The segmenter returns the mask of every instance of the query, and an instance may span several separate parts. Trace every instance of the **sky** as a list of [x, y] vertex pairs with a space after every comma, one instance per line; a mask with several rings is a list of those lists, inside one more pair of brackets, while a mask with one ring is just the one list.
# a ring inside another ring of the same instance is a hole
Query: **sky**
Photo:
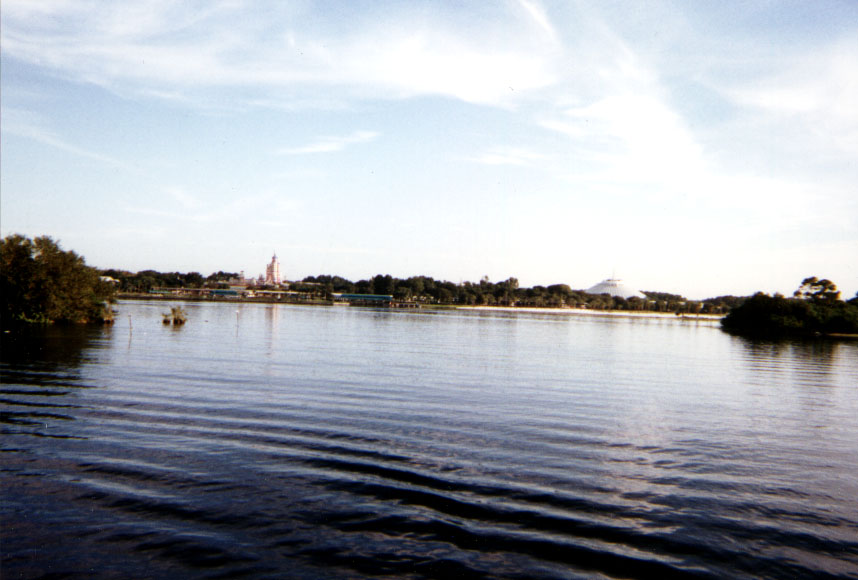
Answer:
[[2, 0], [0, 15], [0, 232], [50, 236], [100, 269], [261, 273], [275, 250], [287, 279], [330, 273], [356, 280], [382, 273], [402, 278], [421, 274], [455, 282], [517, 278], [522, 286], [562, 283], [584, 289], [614, 274], [639, 289], [674, 292], [694, 299], [759, 291], [790, 294], [810, 275], [832, 279], [848, 299], [858, 291], [858, 1], [647, 2], [502, 0], [495, 2], [325, 2]]

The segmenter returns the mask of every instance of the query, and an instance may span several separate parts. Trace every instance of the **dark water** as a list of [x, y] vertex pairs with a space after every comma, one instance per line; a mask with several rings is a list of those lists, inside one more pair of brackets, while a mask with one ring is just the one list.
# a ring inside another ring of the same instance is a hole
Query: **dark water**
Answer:
[[426, 313], [273, 305], [187, 304], [191, 322], [179, 329], [161, 325], [162, 304], [124, 303], [114, 329], [51, 328], [2, 336], [2, 578], [616, 578], [661, 577], [858, 578], [858, 342], [755, 343], [723, 334], [713, 322], [474, 312]]

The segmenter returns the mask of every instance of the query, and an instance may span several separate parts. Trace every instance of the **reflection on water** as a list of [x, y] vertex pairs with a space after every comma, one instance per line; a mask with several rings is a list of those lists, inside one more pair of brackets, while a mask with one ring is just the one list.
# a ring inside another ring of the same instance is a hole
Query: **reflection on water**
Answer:
[[836, 385], [838, 376], [842, 371], [848, 373], [853, 371], [850, 365], [842, 363], [858, 356], [858, 343], [827, 339], [767, 341], [735, 337], [734, 339], [741, 344], [744, 350], [743, 360], [752, 376], [761, 382], [784, 381], [815, 387]]
[[714, 325], [671, 319], [629, 319], [500, 312], [406, 312], [252, 304], [188, 303], [189, 322], [178, 332], [160, 324], [161, 303], [123, 303], [114, 329], [46, 328], [2, 351], [2, 515], [3, 577], [212, 578], [392, 578], [858, 577], [858, 352], [855, 343], [746, 341], [723, 333]]
[[279, 315], [280, 309], [278, 304], [270, 304], [265, 307], [266, 338], [269, 346], [267, 352], [268, 356], [272, 356], [275, 352], [274, 348], [277, 343], [277, 339], [279, 319]]
[[68, 412], [79, 406], [65, 396], [88, 386], [81, 382], [80, 366], [92, 360], [92, 350], [110, 339], [110, 330], [99, 327], [71, 326], [67, 327], [39, 325], [18, 328], [3, 334], [0, 360], [2, 367], [0, 397], [3, 407], [0, 411], [0, 421], [4, 426], [3, 435], [27, 434], [45, 437], [65, 437], [61, 422], [74, 420], [74, 413]]
[[70, 370], [80, 365], [86, 357], [86, 351], [98, 342], [109, 340], [111, 327], [73, 325], [67, 326], [41, 325], [19, 327], [2, 334], [2, 349], [0, 349], [0, 361], [8, 368], [32, 366]]

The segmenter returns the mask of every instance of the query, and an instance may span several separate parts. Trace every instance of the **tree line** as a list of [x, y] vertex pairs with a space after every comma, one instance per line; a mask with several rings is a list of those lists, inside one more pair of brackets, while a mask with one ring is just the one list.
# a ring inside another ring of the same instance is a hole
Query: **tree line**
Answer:
[[579, 289], [573, 289], [567, 284], [538, 285], [531, 287], [520, 287], [518, 280], [513, 277], [497, 282], [491, 282], [487, 276], [478, 281], [457, 283], [437, 280], [427, 276], [416, 276], [402, 279], [380, 274], [371, 278], [353, 282], [339, 276], [324, 275], [310, 276], [291, 284], [289, 288], [297, 291], [311, 293], [320, 298], [329, 298], [336, 293], [392, 294], [395, 300], [425, 302], [436, 304], [536, 307], [570, 307], [608, 310], [651, 311], [689, 313], [724, 313], [744, 299], [743, 297], [721, 296], [700, 301], [690, 300], [681, 295], [657, 291], [642, 291], [646, 298], [631, 297], [627, 299], [606, 294], [591, 294]]
[[396, 300], [455, 305], [479, 305], [560, 307], [576, 301], [576, 293], [568, 285], [560, 284], [522, 288], [515, 277], [493, 283], [485, 276], [478, 282], [463, 282], [458, 284], [450, 281], [437, 280], [428, 276], [415, 276], [402, 279], [380, 274], [370, 278], [353, 282], [338, 276], [323, 275], [307, 277], [290, 287], [299, 291], [314, 292], [320, 297], [329, 296], [335, 293], [360, 293], [392, 295]]
[[228, 286], [228, 282], [239, 278], [239, 274], [219, 271], [204, 278], [199, 272], [182, 273], [178, 272], [170, 272], [164, 273], [153, 270], [145, 270], [134, 273], [128, 271], [115, 269], [106, 269], [101, 271], [102, 275], [110, 277], [118, 281], [120, 292], [140, 292], [145, 293], [157, 288], [194, 288], [211, 287], [216, 288]]
[[[522, 288], [514, 277], [494, 283], [484, 276], [479, 282], [452, 283], [427, 276], [415, 276], [403, 279], [379, 274], [356, 282], [334, 275], [309, 276], [290, 284], [290, 290], [329, 301], [336, 293], [392, 295], [396, 300], [445, 305], [485, 305], [547, 307], [572, 307], [605, 310], [654, 311], [684, 313], [730, 313], [721, 321], [726, 330], [741, 334], [765, 335], [858, 333], [858, 293], [851, 300], [843, 301], [833, 281], [814, 277], [806, 278], [791, 298], [759, 292], [750, 297], [722, 296], [693, 302], [680, 295], [657, 291], [642, 291], [646, 298], [632, 297], [627, 299], [606, 294], [595, 295], [560, 284]], [[199, 273], [161, 273], [150, 269], [134, 273], [117, 269], [98, 270], [86, 265], [84, 259], [73, 251], [64, 251], [47, 235], [31, 239], [14, 233], [0, 241], [0, 290], [3, 300], [0, 323], [5, 327], [18, 322], [39, 323], [62, 322], [111, 322], [113, 318], [112, 304], [118, 291], [143, 292], [163, 287], [178, 288], [224, 287], [239, 274], [220, 271], [204, 277]]]
[[[627, 299], [606, 294], [594, 295], [562, 283], [521, 287], [515, 277], [493, 283], [485, 276], [478, 282], [455, 283], [426, 276], [414, 276], [407, 278], [397, 278], [387, 274], [379, 274], [369, 278], [353, 281], [337, 275], [320, 274], [289, 283], [289, 289], [321, 300], [331, 300], [336, 293], [392, 295], [395, 300], [444, 305], [547, 307], [572, 307], [602, 310], [615, 310], [721, 314], [740, 303], [745, 297], [721, 296], [700, 301], [689, 300], [684, 296], [666, 292], [644, 290], [645, 298], [632, 297]], [[161, 288], [225, 288], [230, 280], [238, 280], [238, 273], [218, 271], [204, 278], [199, 272], [161, 272], [146, 270], [135, 273], [109, 268], [101, 273], [118, 280], [120, 292], [146, 292]], [[268, 285], [259, 289], [272, 289]]]

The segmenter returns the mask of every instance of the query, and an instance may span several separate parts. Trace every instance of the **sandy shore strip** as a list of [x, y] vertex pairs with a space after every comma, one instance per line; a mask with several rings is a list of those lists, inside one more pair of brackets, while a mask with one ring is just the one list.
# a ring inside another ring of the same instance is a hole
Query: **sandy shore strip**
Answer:
[[710, 314], [700, 314], [684, 313], [678, 314], [671, 312], [606, 310], [594, 310], [575, 308], [554, 308], [524, 307], [489, 306], [456, 306], [457, 310], [465, 310], [508, 312], [513, 313], [518, 312], [544, 314], [573, 315], [616, 317], [661, 318], [708, 321], [719, 321], [724, 315]]

